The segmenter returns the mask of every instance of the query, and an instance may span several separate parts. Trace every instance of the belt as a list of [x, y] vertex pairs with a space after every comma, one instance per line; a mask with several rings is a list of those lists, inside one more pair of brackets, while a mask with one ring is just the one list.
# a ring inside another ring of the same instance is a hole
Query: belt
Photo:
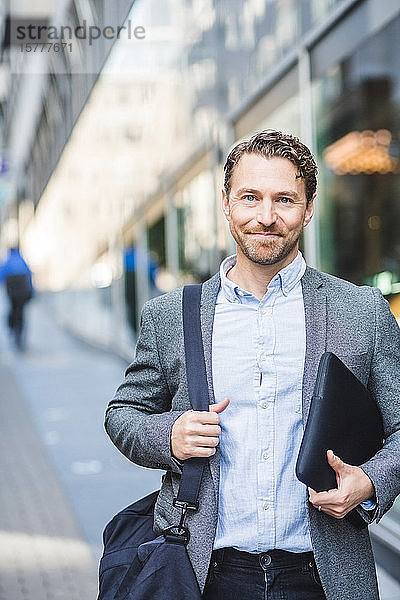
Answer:
[[278, 569], [294, 567], [300, 567], [302, 568], [313, 567], [315, 563], [313, 552], [296, 553], [280, 550], [272, 550], [261, 553], [249, 553], [231, 548], [222, 548], [212, 552], [212, 556], [211, 563], [214, 567], [228, 564], [252, 568], [257, 568], [261, 567], [264, 571], [267, 569]]

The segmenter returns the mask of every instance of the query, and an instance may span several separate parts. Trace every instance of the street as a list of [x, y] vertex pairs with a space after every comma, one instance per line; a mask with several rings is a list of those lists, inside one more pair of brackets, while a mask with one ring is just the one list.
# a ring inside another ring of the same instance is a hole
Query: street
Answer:
[[[75, 600], [95, 599], [97, 589], [97, 565], [102, 549], [101, 537], [104, 526], [119, 509], [159, 487], [160, 473], [135, 466], [123, 457], [112, 445], [103, 429], [104, 410], [122, 376], [126, 364], [121, 360], [73, 339], [56, 325], [48, 298], [44, 296], [32, 302], [29, 311], [28, 351], [20, 354], [13, 350], [4, 327], [0, 330], [0, 370], [3, 382], [0, 406], [2, 484], [0, 490], [0, 600], [46, 600], [52, 598]], [[5, 306], [2, 296], [0, 308], [1, 322], [5, 323]]]

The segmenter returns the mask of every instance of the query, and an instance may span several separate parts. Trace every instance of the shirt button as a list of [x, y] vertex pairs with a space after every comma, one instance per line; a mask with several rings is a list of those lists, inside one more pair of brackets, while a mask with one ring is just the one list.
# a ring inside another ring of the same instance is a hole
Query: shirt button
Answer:
[[260, 358], [260, 360], [266, 360], [266, 356], [265, 353], [261, 353]]
[[243, 296], [244, 294], [245, 293], [241, 290], [238, 290], [238, 295]]
[[264, 401], [261, 402], [261, 406], [263, 409], [267, 409], [268, 407], [268, 402]]
[[264, 502], [263, 507], [264, 511], [268, 511], [270, 507], [268, 503], [266, 502]]
[[265, 450], [262, 454], [262, 455], [263, 460], [267, 460], [269, 459], [269, 455]]

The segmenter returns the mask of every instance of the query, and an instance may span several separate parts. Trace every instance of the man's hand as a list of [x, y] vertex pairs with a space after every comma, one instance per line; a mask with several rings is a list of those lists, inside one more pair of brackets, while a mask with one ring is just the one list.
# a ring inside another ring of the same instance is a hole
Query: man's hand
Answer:
[[374, 494], [374, 487], [369, 477], [358, 467], [349, 465], [343, 462], [339, 457], [335, 456], [332, 450], [327, 450], [327, 456], [328, 462], [335, 471], [338, 488], [327, 491], [317, 492], [309, 487], [309, 500], [315, 508], [319, 509], [327, 514], [339, 519], [344, 518], [347, 513], [364, 501], [371, 498]]
[[171, 437], [171, 447], [173, 456], [179, 460], [185, 460], [192, 457], [209, 457], [215, 454], [222, 428], [218, 425], [219, 421], [219, 413], [223, 411], [229, 404], [229, 399], [225, 398], [223, 401], [209, 406], [209, 411], [196, 411], [190, 410], [181, 415], [175, 422], [172, 428]]

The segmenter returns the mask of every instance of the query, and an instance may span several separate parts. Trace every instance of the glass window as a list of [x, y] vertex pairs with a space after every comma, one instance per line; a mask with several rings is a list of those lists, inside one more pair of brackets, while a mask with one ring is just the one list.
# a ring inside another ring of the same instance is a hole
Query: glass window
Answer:
[[148, 247], [150, 252], [153, 256], [154, 261], [161, 267], [165, 268], [166, 264], [165, 239], [165, 217], [163, 216], [148, 228]]
[[135, 276], [136, 262], [135, 248], [131, 246], [124, 250], [124, 259], [123, 263], [124, 271], [124, 294], [126, 313], [127, 320], [129, 325], [134, 332], [136, 332], [137, 318], [136, 286]]
[[124, 291], [125, 308], [128, 324], [133, 332], [137, 332], [139, 323], [141, 310], [145, 301], [166, 291], [159, 284], [159, 278], [165, 268], [164, 231], [164, 219], [163, 217], [147, 230], [147, 246], [146, 242], [146, 230], [142, 231], [143, 236], [139, 234], [139, 239], [124, 249], [123, 261]]
[[297, 94], [283, 101], [278, 109], [277, 109], [267, 117], [260, 123], [259, 130], [269, 128], [277, 129], [282, 131], [288, 133], [301, 137], [300, 124], [300, 102], [298, 94]]
[[299, 78], [297, 66], [288, 72], [264, 95], [247, 111], [242, 115], [238, 119], [235, 124], [235, 135], [238, 140], [247, 137], [256, 131], [267, 128], [279, 129], [296, 135], [300, 135], [301, 125], [300, 111], [301, 109], [298, 91], [298, 82]]
[[321, 255], [321, 268], [359, 284], [366, 283], [376, 285], [387, 295], [400, 292], [400, 101], [400, 75], [397, 64], [391, 59], [400, 52], [400, 17], [362, 44], [351, 54], [327, 70], [313, 85], [315, 108], [319, 182], [318, 208], [320, 217]]
[[164, 215], [150, 226], [147, 231], [147, 238], [148, 254], [147, 258], [149, 285], [150, 296], [152, 297], [165, 291], [160, 287], [158, 279], [160, 274], [165, 272], [166, 266], [165, 226], [165, 217]]
[[315, 25], [327, 18], [327, 17], [339, 4], [343, 3], [343, 0], [308, 0], [307, 2], [299, 2], [302, 16], [302, 21], [305, 25], [302, 30], [306, 32], [310, 25]]
[[178, 211], [179, 253], [180, 272], [183, 280], [191, 278], [196, 281], [204, 281], [215, 273], [216, 231], [216, 205], [213, 176], [210, 172], [204, 171], [192, 180], [177, 197]]

